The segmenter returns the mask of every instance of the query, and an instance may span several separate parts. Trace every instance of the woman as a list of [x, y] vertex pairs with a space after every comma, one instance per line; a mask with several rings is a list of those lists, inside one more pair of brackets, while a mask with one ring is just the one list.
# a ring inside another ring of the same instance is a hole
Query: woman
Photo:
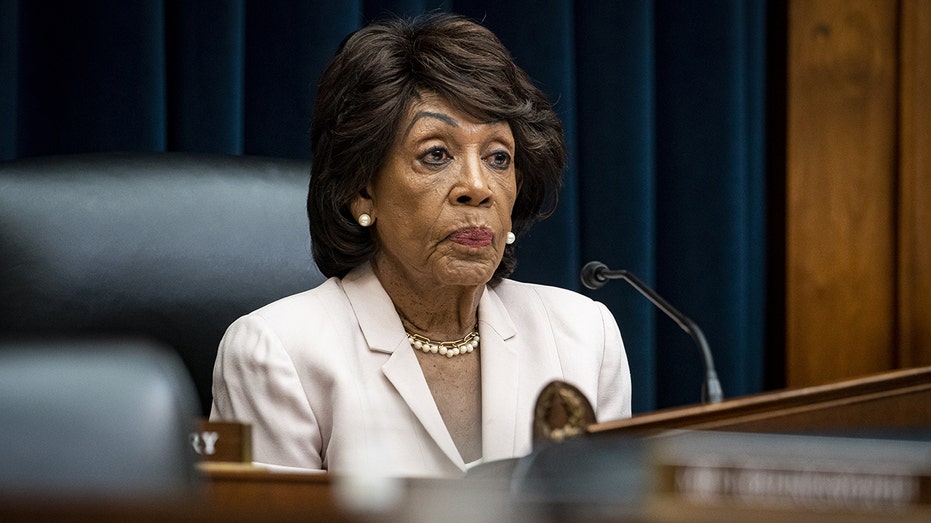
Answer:
[[396, 476], [459, 476], [474, 464], [524, 455], [531, 450], [531, 422], [536, 395], [553, 379], [565, 380], [585, 392], [600, 420], [630, 416], [630, 378], [626, 356], [615, 320], [604, 306], [567, 290], [507, 280], [515, 264], [513, 241], [552, 210], [565, 162], [561, 125], [546, 99], [489, 30], [455, 15], [435, 14], [411, 20], [391, 19], [372, 24], [349, 36], [328, 66], [319, 85], [312, 130], [313, 164], [307, 200], [314, 259], [328, 280], [317, 288], [278, 301], [235, 321], [221, 341], [214, 377], [212, 419], [233, 419], [252, 424], [255, 460], [268, 464], [348, 473], [358, 468]]

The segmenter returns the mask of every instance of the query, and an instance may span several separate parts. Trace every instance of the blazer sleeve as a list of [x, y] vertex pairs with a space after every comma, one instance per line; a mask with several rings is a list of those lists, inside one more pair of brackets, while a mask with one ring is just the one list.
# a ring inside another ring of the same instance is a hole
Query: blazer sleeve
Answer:
[[237, 320], [228, 328], [220, 343], [213, 376], [213, 402], [209, 419], [235, 421], [251, 424], [253, 433], [253, 458], [257, 463], [320, 470], [324, 469], [321, 455], [322, 439], [318, 423], [291, 358], [278, 337], [259, 313], [253, 313]]
[[603, 422], [630, 417], [632, 412], [631, 398], [632, 386], [629, 365], [626, 353], [617, 323], [610, 311], [601, 302], [596, 302], [601, 318], [604, 329], [604, 341], [603, 358], [599, 378], [596, 417], [599, 422]]

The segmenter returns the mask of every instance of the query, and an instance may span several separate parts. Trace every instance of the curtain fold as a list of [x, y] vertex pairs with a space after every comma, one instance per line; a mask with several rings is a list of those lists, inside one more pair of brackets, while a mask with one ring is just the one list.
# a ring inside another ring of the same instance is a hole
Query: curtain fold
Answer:
[[701, 361], [691, 339], [625, 283], [618, 280], [595, 292], [579, 289], [578, 270], [589, 259], [632, 270], [703, 328], [714, 353], [726, 397], [761, 391], [765, 380], [766, 226], [766, 0], [629, 0], [599, 3], [567, 0], [487, 0], [225, 1], [47, 1], [0, 0], [0, 159], [80, 152], [169, 150], [307, 158], [312, 104], [320, 72], [345, 36], [366, 21], [390, 13], [405, 15], [449, 9], [480, 21], [495, 31], [553, 102], [564, 123], [571, 158], [557, 213], [520, 241], [516, 279], [578, 289], [606, 304], [618, 318], [629, 354], [634, 383], [634, 410], [639, 412], [700, 401]]
[[133, 150], [156, 151], [166, 149], [165, 35], [161, 2], [125, 2], [90, 1], [86, 2], [19, 2], [16, 141], [18, 156], [27, 156], [100, 150]]
[[[630, 270], [646, 282], [654, 282], [656, 257], [656, 207], [655, 126], [654, 23], [652, 1], [643, 0], [635, 2], [611, 3], [597, 10], [578, 10], [576, 39], [578, 110], [581, 123], [577, 159], [580, 176], [581, 200], [579, 220], [582, 254], [577, 266], [592, 260], [601, 261], [613, 268]], [[634, 407], [638, 412], [656, 407], [656, 318], [654, 306], [622, 280], [586, 294], [604, 303], [612, 310], [621, 328], [635, 381]], [[695, 400], [695, 390], [691, 390], [691, 402]]]
[[[751, 351], [762, 351], [762, 328], [747, 329], [765, 313], [751, 297], [763, 291], [761, 256], [748, 250], [762, 225], [760, 216], [751, 214], [765, 206], [754, 189], [765, 165], [758, 143], [764, 108], [750, 103], [755, 99], [748, 91], [749, 76], [761, 74], [745, 58], [745, 54], [761, 55], [763, 33], [753, 33], [763, 12], [759, 4], [721, 0], [702, 2], [657, 2], [655, 17], [664, 23], [656, 25], [656, 75], [656, 124], [657, 236], [656, 285], [660, 293], [674, 297], [678, 307], [704, 328], [719, 365], [726, 394], [761, 387], [762, 373], [757, 364], [741, 365]], [[660, 329], [657, 335], [657, 367], [663, 371], [658, 374], [657, 401], [660, 405], [681, 403], [685, 398], [681, 385], [700, 381], [700, 366], [695, 364], [695, 351], [690, 341], [672, 329]]]
[[16, 157], [17, 145], [17, 118], [18, 92], [17, 84], [19, 76], [18, 53], [19, 21], [18, 2], [7, 0], [0, 0], [0, 160]]
[[218, 0], [213, 2], [169, 2], [165, 8], [167, 67], [166, 77], [167, 89], [167, 141], [169, 150], [199, 152], [242, 154], [244, 135], [243, 114], [244, 100], [245, 0]]

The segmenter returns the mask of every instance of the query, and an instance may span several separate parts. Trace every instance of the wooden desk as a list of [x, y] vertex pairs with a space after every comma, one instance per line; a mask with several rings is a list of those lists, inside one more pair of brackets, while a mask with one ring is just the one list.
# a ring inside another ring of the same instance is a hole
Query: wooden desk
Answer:
[[[725, 522], [869, 522], [889, 520], [910, 522], [931, 521], [931, 511], [924, 508], [897, 514], [757, 509], [731, 505], [702, 505], [660, 496], [647, 496], [639, 507], [610, 506], [594, 514], [585, 506], [556, 509], [539, 504], [524, 503], [512, 496], [509, 476], [444, 480], [403, 480], [396, 503], [382, 513], [368, 513], [348, 507], [340, 501], [340, 480], [327, 475], [280, 473], [244, 465], [204, 465], [205, 490], [198, 496], [186, 500], [101, 502], [73, 500], [0, 500], [0, 520], [7, 521], [212, 521], [235, 522], [342, 521], [439, 521], [446, 523], [461, 521], [558, 521], [586, 516], [588, 521], [686, 522], [710, 521]], [[791, 432], [825, 430], [861, 430], [867, 428], [931, 427], [931, 367], [893, 372], [825, 386], [773, 392], [728, 400], [718, 405], [703, 405], [665, 410], [591, 426], [589, 432], [597, 438], [639, 436], [647, 432], [681, 428], [757, 432]]]
[[334, 480], [326, 475], [310, 475], [238, 470], [211, 470], [206, 473], [214, 490], [210, 502], [213, 507], [224, 505], [224, 513], [234, 513], [250, 521], [361, 521], [466, 522], [505, 521], [517, 523], [578, 520], [595, 522], [680, 523], [714, 522], [723, 523], [773, 523], [790, 521], [794, 523], [868, 523], [888, 521], [915, 523], [931, 521], [931, 510], [922, 509], [892, 514], [873, 512], [774, 510], [731, 505], [723, 506], [697, 504], [678, 499], [662, 498], [648, 499], [639, 507], [622, 506], [593, 508], [585, 506], [559, 507], [522, 503], [511, 498], [507, 482], [491, 481], [450, 480], [444, 481], [406, 480], [402, 499], [390, 511], [374, 514], [349, 511], [340, 505], [335, 494]]
[[[598, 437], [623, 437], [671, 429], [717, 430], [752, 432], [858, 431], [865, 429], [931, 428], [931, 367], [892, 372], [823, 386], [772, 392], [727, 400], [720, 404], [694, 406], [664, 410], [591, 426], [589, 432]], [[356, 518], [339, 505], [330, 476], [272, 473], [259, 470], [211, 468], [206, 472], [211, 488], [211, 503], [229, 506], [262, 504], [272, 510], [282, 509], [298, 513], [320, 515], [326, 518]], [[508, 477], [481, 481], [404, 481], [404, 498], [393, 517], [406, 520], [427, 520], [420, 517], [429, 514], [436, 518], [456, 520], [450, 507], [462, 507], [462, 515], [486, 508], [485, 514], [507, 515], [510, 520], [547, 520], [553, 514], [538, 506], [516, 505], [509, 497]], [[874, 521], [886, 519], [884, 514], [776, 511], [736, 507], [701, 506], [674, 499], [656, 499], [648, 500], [635, 515], [618, 509], [616, 521], [784, 521]], [[930, 521], [931, 512], [923, 510], [894, 515], [895, 521]], [[438, 503], [445, 506], [447, 518], [441, 518], [443, 507], [431, 512]]]

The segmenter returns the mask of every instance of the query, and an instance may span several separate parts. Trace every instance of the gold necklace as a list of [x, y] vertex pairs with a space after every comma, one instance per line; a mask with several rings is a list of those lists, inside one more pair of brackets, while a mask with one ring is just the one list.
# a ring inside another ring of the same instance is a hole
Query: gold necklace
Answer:
[[461, 339], [452, 341], [436, 341], [419, 334], [413, 333], [405, 329], [408, 338], [413, 348], [428, 353], [444, 355], [449, 358], [463, 354], [469, 353], [479, 348], [479, 337], [477, 324], [471, 332]]

